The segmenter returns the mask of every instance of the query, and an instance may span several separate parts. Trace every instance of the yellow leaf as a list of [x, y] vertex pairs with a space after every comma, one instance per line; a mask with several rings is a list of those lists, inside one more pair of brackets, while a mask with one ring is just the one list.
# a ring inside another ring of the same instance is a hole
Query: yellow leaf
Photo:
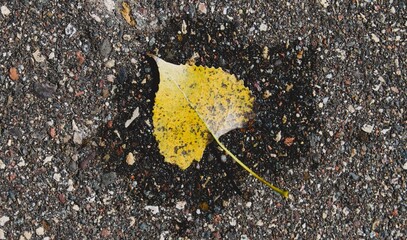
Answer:
[[252, 113], [253, 99], [248, 88], [244, 86], [243, 82], [236, 79], [234, 75], [230, 75], [220, 69], [208, 68], [201, 66], [175, 65], [156, 58], [160, 74], [160, 81], [159, 90], [156, 94], [155, 104], [153, 114], [154, 134], [159, 144], [160, 151], [166, 161], [177, 165], [182, 169], [189, 167], [194, 160], [199, 162], [207, 144], [212, 140], [212, 133], [217, 138], [229, 131], [243, 126], [248, 120]]
[[129, 4], [126, 2], [122, 2], [122, 7], [123, 7], [121, 11], [121, 13], [123, 17], [129, 25], [134, 26], [136, 25], [136, 23], [134, 19], [131, 15], [131, 10]]
[[[252, 111], [254, 99], [251, 95], [250, 91], [241, 80], [219, 68], [213, 68], [191, 65], [176, 65], [165, 61], [157, 57], [153, 56], [158, 65], [160, 76], [159, 90], [156, 94], [153, 116], [154, 135], [159, 145], [160, 153], [165, 157], [165, 161], [177, 165], [184, 170], [190, 166], [193, 161], [200, 161], [207, 144], [214, 139], [235, 161], [257, 178], [271, 188], [275, 188], [248, 168], [229, 151], [217, 138], [234, 129], [243, 127], [253, 115]], [[289, 192], [285, 192], [285, 198]]]

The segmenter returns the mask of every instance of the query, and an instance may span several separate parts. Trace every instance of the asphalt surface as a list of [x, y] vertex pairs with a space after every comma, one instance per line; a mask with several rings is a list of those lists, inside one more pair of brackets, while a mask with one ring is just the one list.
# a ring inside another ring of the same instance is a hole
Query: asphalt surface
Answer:
[[[0, 8], [0, 239], [336, 239], [405, 239], [407, 234], [407, 212], [406, 77], [405, 69], [407, 13], [405, 1], [330, 1], [326, 0], [308, 1], [128, 1], [134, 23], [129, 24], [121, 14], [122, 2], [110, 0], [64, 1], [2, 1]], [[157, 68], [147, 53], [153, 53], [170, 62], [182, 65], [195, 55], [196, 65], [220, 67], [243, 80], [255, 97], [255, 117], [246, 128], [233, 131], [221, 137], [221, 141], [243, 161], [271, 183], [290, 191], [290, 199], [283, 199], [227, 158], [214, 142], [209, 145], [201, 161], [184, 171], [164, 162], [152, 133], [152, 109], [159, 82]], [[124, 124], [133, 116], [130, 126]]]

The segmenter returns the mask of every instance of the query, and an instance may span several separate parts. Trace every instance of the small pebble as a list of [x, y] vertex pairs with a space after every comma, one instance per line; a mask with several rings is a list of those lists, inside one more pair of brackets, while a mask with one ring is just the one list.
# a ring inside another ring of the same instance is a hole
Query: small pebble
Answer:
[[150, 211], [154, 214], [160, 213], [159, 212], [159, 207], [157, 206], [150, 206], [148, 205], [144, 207], [145, 210], [149, 210]]
[[262, 53], [262, 57], [266, 60], [268, 60], [270, 57], [269, 52], [269, 48], [266, 46], [264, 46]]
[[96, 22], [100, 23], [102, 21], [100, 17], [97, 15], [93, 13], [90, 14], [90, 15]]
[[44, 165], [50, 162], [51, 162], [51, 161], [53, 157], [54, 156], [47, 156], [43, 161], [43, 163]]
[[240, 240], [249, 240], [248, 236], [244, 234], [240, 236]]
[[106, 238], [110, 236], [111, 234], [110, 230], [106, 228], [103, 228], [101, 232], [101, 236], [102, 238]]
[[198, 11], [203, 14], [207, 14], [207, 8], [205, 3], [200, 2], [198, 6]]
[[8, 7], [4, 5], [4, 6], [1, 7], [1, 12], [4, 17], [6, 17], [11, 14], [11, 11], [7, 8]]
[[374, 127], [374, 125], [364, 124], [362, 128], [363, 131], [367, 133], [371, 133], [373, 131]]
[[3, 226], [11, 219], [7, 216], [2, 216], [0, 219], [0, 226]]
[[122, 84], [126, 82], [128, 78], [127, 72], [126, 68], [122, 67], [119, 70], [119, 72], [117, 77], [117, 81]]
[[26, 238], [24, 239], [30, 240], [32, 237], [32, 233], [27, 231], [24, 231], [23, 236]]
[[32, 55], [33, 55], [35, 61], [39, 63], [41, 63], [45, 61], [46, 59], [46, 57], [41, 54], [40, 50], [36, 50]]
[[76, 144], [81, 145], [83, 142], [83, 136], [82, 132], [79, 132], [75, 131], [73, 135], [73, 142]]
[[354, 113], [355, 112], [355, 108], [351, 105], [348, 105], [348, 110], [350, 113]]
[[54, 139], [56, 135], [56, 131], [54, 127], [52, 127], [50, 128], [48, 133], [51, 138]]
[[115, 60], [114, 59], [110, 59], [112, 60], [108, 60], [105, 64], [105, 67], [110, 68], [114, 67], [115, 65]]
[[69, 23], [65, 29], [65, 33], [68, 37], [72, 37], [77, 31], [75, 27], [70, 23]]
[[271, 93], [269, 90], [266, 90], [263, 94], [263, 99], [267, 99], [271, 97], [272, 94]]
[[267, 24], [263, 23], [262, 22], [259, 28], [260, 31], [267, 31], [268, 27]]
[[57, 173], [56, 172], [53, 176], [53, 179], [58, 182], [60, 182], [61, 178], [61, 174]]
[[114, 0], [105, 0], [103, 1], [106, 8], [109, 12], [113, 12], [111, 11], [115, 10], [116, 5]]
[[11, 80], [16, 81], [19, 79], [19, 76], [17, 68], [13, 67], [11, 67], [9, 71], [9, 76]]
[[353, 180], [358, 181], [360, 177], [356, 174], [352, 172], [348, 174], [352, 177]]
[[103, 58], [107, 58], [112, 50], [112, 46], [109, 40], [109, 39], [105, 38], [107, 39], [104, 39], [101, 46], [99, 52], [100, 50], [100, 54]]
[[376, 43], [380, 42], [380, 40], [377, 36], [377, 34], [376, 36], [373, 32], [371, 35], [372, 40]]
[[65, 204], [66, 202], [66, 196], [65, 195], [61, 193], [61, 194], [58, 195], [58, 200], [59, 198], [60, 203]]
[[183, 210], [185, 208], [186, 202], [187, 201], [178, 201], [176, 204], [176, 209], [181, 210]]
[[130, 152], [126, 157], [126, 163], [131, 166], [135, 163], [135, 159], [133, 153]]
[[2, 160], [0, 158], [0, 169], [5, 169], [6, 167], [6, 166]]
[[185, 35], [186, 33], [187, 35], [187, 25], [184, 19], [182, 22], [181, 29], [181, 33]]
[[110, 75], [107, 75], [107, 81], [110, 82], [114, 82], [115, 78], [116, 77], [112, 74], [108, 74]]
[[41, 236], [44, 235], [45, 231], [43, 227], [40, 227], [35, 230], [37, 235]]
[[125, 128], [129, 127], [132, 122], [137, 118], [138, 118], [140, 114], [139, 109], [139, 107], [137, 107], [133, 112], [131, 118], [126, 121], [125, 124]]
[[320, 4], [325, 8], [327, 8], [329, 5], [329, 1], [327, 0], [319, 0]]

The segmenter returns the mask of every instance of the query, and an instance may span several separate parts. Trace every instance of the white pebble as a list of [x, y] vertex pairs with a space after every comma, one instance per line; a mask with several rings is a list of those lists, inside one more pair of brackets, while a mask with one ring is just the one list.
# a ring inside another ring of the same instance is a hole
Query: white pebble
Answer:
[[377, 35], [376, 36], [373, 32], [371, 35], [372, 40], [376, 43], [380, 42], [380, 40]]
[[205, 3], [199, 3], [198, 7], [198, 11], [203, 14], [207, 14], [207, 8]]
[[36, 229], [36, 234], [40, 236], [44, 235], [45, 231], [43, 227], [40, 227]]
[[7, 216], [2, 216], [0, 219], [0, 226], [3, 226], [11, 219]]
[[51, 161], [53, 157], [52, 154], [51, 156], [47, 156], [43, 161], [43, 164], [47, 164], [47, 163], [51, 162]]
[[348, 105], [348, 110], [350, 113], [354, 113], [355, 112], [355, 108], [351, 105]]
[[371, 133], [373, 131], [374, 127], [374, 125], [364, 124], [362, 128], [363, 131], [367, 133]]
[[247, 208], [251, 208], [252, 204], [252, 202], [247, 202], [246, 205]]
[[187, 34], [187, 25], [184, 19], [181, 26], [181, 30], [182, 34], [185, 34], [183, 35]]
[[123, 36], [123, 40], [128, 41], [130, 41], [132, 39], [131, 35], [127, 34], [124, 34]]
[[27, 231], [24, 231], [23, 236], [26, 238], [24, 239], [30, 240], [32, 237], [32, 233]]
[[33, 54], [32, 54], [36, 62], [42, 63], [43, 62], [46, 60], [46, 57], [41, 54], [40, 50], [35, 51]]
[[278, 142], [280, 141], [282, 136], [281, 135], [281, 131], [279, 131], [274, 139], [277, 143]]
[[187, 201], [180, 201], [176, 203], [176, 209], [181, 210], [183, 210], [185, 208], [186, 202]]
[[58, 182], [61, 180], [61, 174], [57, 173], [56, 172], [53, 176], [53, 179]]
[[114, 67], [115, 65], [115, 60], [113, 59], [111, 60], [110, 60], [105, 63], [105, 67], [110, 68]]
[[348, 216], [349, 212], [350, 212], [348, 208], [346, 206], [342, 211], [345, 216]]
[[0, 238], [1, 240], [6, 239], [5, 236], [4, 230], [0, 229]]
[[133, 112], [132, 117], [125, 122], [125, 128], [129, 127], [130, 124], [138, 117], [139, 117], [140, 113], [139, 111], [139, 107], [137, 107]]
[[81, 145], [83, 141], [83, 134], [80, 132], [74, 132], [73, 138], [73, 142], [79, 145]]
[[256, 223], [257, 226], [263, 226], [264, 224], [262, 220], [258, 220]]
[[107, 75], [107, 81], [110, 82], [114, 82], [115, 78], [116, 77], [112, 74], [108, 74], [110, 75]]
[[111, 0], [104, 0], [104, 4], [106, 8], [109, 12], [113, 12], [111, 11], [115, 10], [115, 1]]
[[90, 14], [90, 15], [96, 22], [100, 23], [101, 22], [101, 18], [97, 15], [93, 13]]
[[5, 169], [6, 167], [6, 166], [2, 160], [0, 158], [0, 169]]
[[323, 108], [324, 105], [321, 101], [318, 105], [319, 108]]
[[402, 168], [405, 170], [407, 170], [407, 162], [405, 163], [404, 164]]
[[2, 6], [1, 8], [1, 12], [4, 17], [6, 17], [11, 14], [11, 11], [6, 7], [8, 6]]
[[72, 191], [74, 190], [73, 184], [74, 184], [73, 180], [69, 179], [68, 182], [68, 186], [67, 191], [71, 192]]
[[267, 31], [268, 27], [267, 24], [263, 23], [261, 23], [259, 29], [261, 31]]
[[48, 57], [48, 58], [52, 60], [53, 59], [55, 58], [55, 52], [51, 52]]
[[72, 208], [73, 210], [78, 211], [80, 210], [79, 206], [75, 204]]
[[148, 206], [150, 205], [144, 207], [145, 210], [149, 210], [154, 214], [160, 213], [159, 212], [159, 207], [157, 206]]
[[381, 130], [382, 135], [383, 134], [387, 134], [386, 133], [391, 130], [391, 127], [386, 129]]
[[326, 0], [319, 0], [320, 4], [325, 8], [327, 8], [329, 6], [329, 2]]

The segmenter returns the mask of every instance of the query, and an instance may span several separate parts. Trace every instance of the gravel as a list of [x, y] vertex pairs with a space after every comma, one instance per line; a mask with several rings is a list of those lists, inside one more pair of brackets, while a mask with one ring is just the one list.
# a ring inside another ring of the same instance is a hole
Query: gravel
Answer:
[[[160, 238], [221, 239], [405, 239], [407, 234], [406, 174], [407, 169], [406, 120], [406, 5], [405, 1], [226, 1], [128, 1], [136, 26], [130, 26], [120, 14], [121, 1], [105, 0], [67, 1], [0, 1], [0, 239], [155, 239]], [[220, 139], [229, 149], [261, 175], [275, 184], [290, 191], [290, 198], [285, 200], [242, 170], [219, 150], [214, 143], [209, 145], [201, 161], [184, 171], [163, 162], [153, 135], [151, 115], [159, 80], [156, 66], [146, 53], [155, 53], [167, 61], [181, 65], [197, 53], [196, 64], [220, 67], [242, 79], [256, 98], [256, 117], [246, 128], [228, 133]], [[131, 164], [125, 162], [131, 152]], [[132, 124], [124, 126], [130, 118]], [[137, 108], [137, 117], [132, 117]]]

